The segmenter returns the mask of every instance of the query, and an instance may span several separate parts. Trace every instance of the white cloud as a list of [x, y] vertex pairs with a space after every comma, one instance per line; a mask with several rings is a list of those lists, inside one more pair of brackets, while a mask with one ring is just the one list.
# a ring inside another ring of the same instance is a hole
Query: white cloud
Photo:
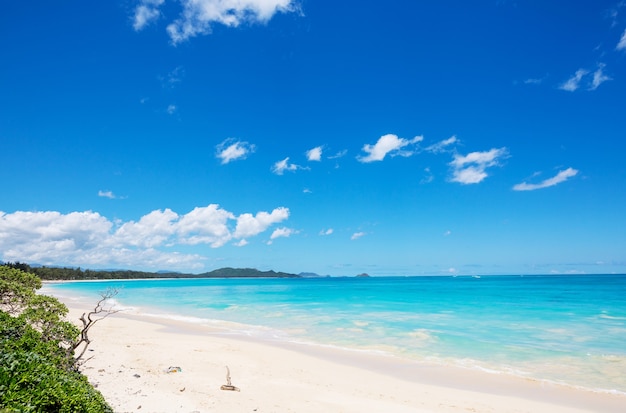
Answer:
[[366, 233], [364, 232], [356, 232], [351, 236], [351, 240], [356, 240], [366, 235]]
[[449, 230], [448, 230], [444, 232], [444, 236], [449, 236], [453, 233]]
[[295, 1], [291, 0], [180, 0], [183, 6], [183, 10], [180, 16], [172, 23], [167, 26], [167, 31], [173, 44], [177, 44], [197, 35], [207, 34], [211, 33], [211, 25], [217, 23], [230, 27], [236, 27], [243, 23], [266, 23], [277, 13], [284, 13], [296, 10]]
[[537, 85], [542, 83], [543, 81], [543, 79], [539, 78], [529, 78], [523, 81], [524, 84], [532, 84]]
[[241, 239], [241, 240], [235, 243], [234, 245], [238, 247], [242, 247], [248, 245], [248, 241], [245, 239]]
[[318, 235], [327, 236], [333, 234], [334, 230], [331, 228], [328, 229], [320, 231], [320, 234]]
[[616, 50], [626, 50], [626, 30], [624, 30], [624, 33], [623, 33], [617, 46], [616, 45]]
[[612, 80], [612, 78], [604, 74], [603, 71], [605, 64], [599, 64], [598, 68], [593, 74], [593, 76], [591, 84], [588, 89], [593, 90], [597, 89], [600, 85], [606, 81]]
[[249, 213], [244, 213], [237, 218], [237, 223], [234, 235], [235, 238], [245, 238], [256, 235], [264, 231], [273, 224], [281, 222], [289, 217], [289, 209], [284, 207], [275, 208], [271, 213], [263, 212], [259, 212], [254, 216]]
[[458, 138], [455, 136], [453, 136], [449, 138], [436, 143], [427, 147], [426, 151], [434, 153], [438, 153], [445, 152], [449, 146], [454, 144], [458, 142]]
[[580, 69], [575, 72], [575, 74], [562, 84], [558, 88], [565, 91], [573, 92], [577, 90], [580, 86], [581, 80], [590, 72], [585, 69]]
[[328, 156], [328, 159], [337, 159], [342, 157], [346, 155], [348, 151], [346, 150], [342, 150], [331, 156]]
[[292, 235], [297, 233], [297, 231], [293, 230], [294, 229], [283, 227], [282, 227], [275, 229], [271, 234], [269, 243], [271, 244], [271, 242], [277, 238], [281, 238], [282, 237], [287, 238], [291, 236]]
[[164, 77], [159, 77], [162, 83], [163, 87], [170, 88], [174, 88], [178, 83], [182, 82], [185, 72], [182, 66], [178, 66], [175, 68]]
[[153, 211], [148, 214], [141, 217], [139, 221], [130, 221], [123, 224], [116, 230], [109, 241], [113, 245], [117, 245], [152, 248], [163, 244], [165, 240], [169, 239], [176, 231], [175, 223], [179, 218], [178, 214], [169, 209], [165, 209], [164, 211], [158, 210]]
[[591, 91], [595, 90], [603, 83], [613, 79], [604, 73], [605, 63], [599, 63], [597, 68], [593, 73], [585, 69], [578, 69], [575, 74], [565, 82], [559, 86], [559, 89], [566, 91], [573, 92], [577, 90], [582, 86], [584, 81], [587, 90]]
[[202, 262], [205, 258], [199, 255], [176, 251], [176, 247], [190, 245], [207, 244], [214, 248], [220, 247], [231, 240], [236, 240], [236, 245], [246, 245], [246, 239], [266, 231], [270, 226], [288, 219], [289, 210], [281, 206], [270, 212], [259, 212], [254, 216], [248, 212], [238, 216], [213, 204], [204, 207], [199, 207], [184, 215], [180, 215], [169, 209], [152, 211], [136, 221], [114, 222], [95, 212], [89, 211], [64, 214], [55, 211], [41, 212], [28, 212], [20, 211], [8, 214], [0, 211], [0, 259], [6, 261], [20, 261], [50, 265], [72, 265], [104, 267], [136, 267], [160, 269], [178, 269], [187, 270], [202, 267]]
[[133, 26], [134, 30], [139, 31], [149, 24], [158, 19], [161, 13], [158, 9], [164, 2], [164, 0], [141, 0], [140, 4], [135, 8], [134, 16], [133, 21]]
[[405, 139], [393, 134], [388, 134], [379, 138], [376, 144], [372, 145], [368, 144], [364, 145], [362, 149], [368, 155], [356, 157], [360, 162], [367, 163], [375, 161], [382, 161], [388, 153], [391, 156], [411, 156], [413, 151], [402, 149], [415, 144], [423, 140], [423, 136], [417, 136], [410, 140]]
[[239, 141], [232, 138], [229, 138], [216, 146], [216, 157], [220, 159], [222, 164], [226, 164], [232, 161], [242, 159], [246, 159], [248, 155], [255, 151], [255, 145], [249, 143], [244, 141]]
[[114, 193], [113, 192], [108, 190], [104, 191], [103, 190], [99, 190], [98, 192], [98, 196], [101, 197], [105, 197], [111, 199], [116, 199], [116, 197]]
[[426, 184], [431, 183], [434, 179], [434, 177], [429, 167], [425, 167], [427, 168], [424, 168], [424, 177], [420, 180], [420, 184]]
[[498, 149], [494, 148], [488, 151], [482, 152], [473, 152], [464, 156], [456, 154], [453, 160], [450, 164], [453, 168], [453, 173], [452, 182], [458, 182], [464, 184], [473, 184], [480, 183], [489, 175], [485, 172], [488, 167], [497, 166], [500, 159], [504, 158], [508, 153], [507, 149], [503, 147]]
[[310, 161], [320, 161], [321, 159], [323, 147], [322, 146], [318, 146], [318, 147], [313, 148], [306, 152], [307, 159]]
[[179, 220], [176, 228], [176, 232], [179, 238], [179, 243], [192, 245], [201, 244], [209, 244], [214, 248], [220, 247], [230, 240], [232, 236], [228, 224], [229, 220], [235, 219], [235, 215], [221, 208], [215, 204], [211, 204], [206, 207], [197, 207]]
[[556, 176], [545, 180], [537, 184], [530, 184], [523, 182], [514, 186], [512, 190], [519, 191], [530, 191], [549, 187], [554, 186], [567, 180], [572, 177], [576, 176], [579, 171], [570, 167], [564, 170], [558, 172]]
[[168, 106], [166, 110], [169, 115], [173, 115], [176, 111], [177, 109], [176, 105], [170, 104]]
[[278, 175], [282, 175], [286, 171], [294, 172], [299, 169], [308, 169], [308, 168], [300, 166], [300, 165], [289, 163], [289, 157], [288, 157], [284, 159], [275, 163], [272, 168], [272, 172]]

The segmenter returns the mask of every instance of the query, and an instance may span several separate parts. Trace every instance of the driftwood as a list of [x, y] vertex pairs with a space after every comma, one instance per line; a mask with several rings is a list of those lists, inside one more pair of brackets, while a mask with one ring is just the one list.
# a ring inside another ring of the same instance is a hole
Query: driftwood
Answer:
[[239, 391], [241, 390], [237, 387], [232, 385], [231, 380], [229, 367], [227, 365], [226, 367], [226, 372], [227, 370], [226, 379], [227, 383], [228, 384], [220, 386], [221, 390], [235, 391]]
[[[82, 328], [80, 331], [80, 338], [69, 346], [68, 351], [74, 352], [75, 358], [74, 363], [76, 367], [80, 367], [92, 358], [83, 359], [91, 341], [88, 335], [90, 329], [99, 321], [107, 317], [120, 311], [122, 311], [113, 309], [114, 304], [111, 304], [108, 300], [114, 298], [118, 293], [118, 289], [109, 289], [106, 291], [101, 293], [101, 298], [96, 304], [93, 310], [87, 313], [83, 313], [79, 319], [82, 323]], [[82, 346], [82, 349], [78, 349]]]

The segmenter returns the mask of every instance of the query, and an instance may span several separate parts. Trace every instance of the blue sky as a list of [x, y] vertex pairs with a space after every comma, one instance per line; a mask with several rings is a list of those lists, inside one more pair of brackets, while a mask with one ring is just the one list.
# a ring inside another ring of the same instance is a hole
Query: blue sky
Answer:
[[546, 274], [626, 272], [626, 1], [541, 1], [505, 0], [463, 1], [165, 0], [118, 0], [91, 2], [71, 0], [62, 2], [5, 2], [0, 8], [0, 142], [2, 146], [0, 212], [0, 260], [84, 267], [201, 272], [227, 266], [337, 275]]

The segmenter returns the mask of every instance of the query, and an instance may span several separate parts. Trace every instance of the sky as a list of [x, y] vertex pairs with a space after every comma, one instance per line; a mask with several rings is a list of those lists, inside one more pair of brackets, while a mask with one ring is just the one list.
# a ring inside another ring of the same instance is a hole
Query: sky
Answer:
[[0, 7], [0, 183], [0, 260], [95, 269], [164, 270], [199, 273], [226, 266], [335, 276], [533, 274], [626, 273], [626, 1], [514, 0], [373, 1], [369, 0], [75, 0], [59, 1], [4, 1]]

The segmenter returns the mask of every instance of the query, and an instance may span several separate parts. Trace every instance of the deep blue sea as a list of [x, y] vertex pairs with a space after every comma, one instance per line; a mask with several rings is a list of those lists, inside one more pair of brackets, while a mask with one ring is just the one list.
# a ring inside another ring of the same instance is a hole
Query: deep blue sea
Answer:
[[118, 307], [142, 314], [165, 316], [207, 325], [261, 338], [341, 347], [351, 349], [385, 353], [413, 360], [474, 368], [496, 373], [505, 373], [600, 391], [626, 393], [626, 275], [576, 275], [570, 276], [398, 277], [270, 279], [186, 279], [79, 282], [47, 284], [46, 294], [79, 297], [95, 302], [101, 292], [111, 287], [119, 291], [116, 298]]

